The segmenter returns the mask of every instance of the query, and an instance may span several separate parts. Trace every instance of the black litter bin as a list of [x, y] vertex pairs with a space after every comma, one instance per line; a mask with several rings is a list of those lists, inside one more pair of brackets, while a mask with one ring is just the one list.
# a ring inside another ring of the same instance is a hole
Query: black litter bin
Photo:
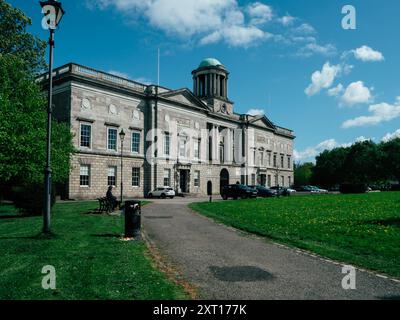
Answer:
[[125, 201], [125, 237], [128, 238], [140, 238], [141, 234], [141, 202], [139, 201], [132, 200], [128, 201]]

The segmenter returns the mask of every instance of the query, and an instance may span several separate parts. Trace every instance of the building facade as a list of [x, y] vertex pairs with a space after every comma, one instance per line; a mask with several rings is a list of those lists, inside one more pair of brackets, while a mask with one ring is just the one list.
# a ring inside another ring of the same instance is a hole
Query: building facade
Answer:
[[[109, 185], [115, 186], [114, 195], [120, 195], [122, 180], [124, 197], [129, 198], [146, 196], [148, 192], [158, 187], [169, 186], [182, 193], [202, 195], [219, 194], [222, 187], [227, 184], [240, 183], [252, 185], [260, 184], [267, 186], [291, 186], [293, 182], [293, 147], [294, 135], [292, 131], [276, 125], [265, 116], [254, 116], [235, 113], [233, 103], [228, 97], [229, 72], [217, 59], [205, 59], [193, 73], [193, 91], [186, 88], [175, 90], [153, 85], [146, 85], [76, 64], [69, 64], [54, 70], [54, 117], [70, 126], [76, 151], [72, 158], [69, 182], [58, 190], [66, 199], [93, 199], [104, 196]], [[45, 75], [37, 80], [46, 83]], [[122, 130], [125, 134], [123, 140], [120, 134]]]

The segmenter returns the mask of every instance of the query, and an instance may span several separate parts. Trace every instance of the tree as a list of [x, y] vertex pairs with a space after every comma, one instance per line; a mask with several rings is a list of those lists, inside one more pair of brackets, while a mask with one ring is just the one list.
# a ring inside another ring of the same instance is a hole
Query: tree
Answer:
[[[32, 190], [32, 186], [39, 184], [43, 184], [46, 155], [46, 137], [47, 125], [46, 99], [41, 89], [34, 81], [37, 74], [45, 65], [44, 55], [46, 43], [26, 32], [26, 27], [32, 22], [21, 11], [12, 7], [3, 0], [0, 0], [0, 186], [3, 192], [5, 185], [8, 190], [12, 186], [31, 187], [24, 190]], [[53, 120], [52, 141], [52, 155], [53, 183], [64, 182], [68, 179], [70, 168], [70, 157], [73, 151], [72, 136], [68, 126]], [[41, 197], [39, 189], [33, 189], [37, 191], [36, 197]]]
[[348, 153], [343, 167], [343, 171], [345, 175], [343, 182], [353, 183], [360, 184], [368, 184], [377, 182], [382, 179], [381, 170], [381, 159], [379, 155], [377, 146], [374, 142], [370, 141], [359, 142], [354, 144], [348, 149]]
[[26, 32], [27, 26], [31, 25], [31, 19], [26, 16], [21, 10], [14, 8], [3, 0], [0, 0], [0, 54], [4, 55], [11, 54], [20, 58], [23, 63], [23, 67], [31, 73], [36, 74], [42, 71], [46, 66], [46, 64], [44, 56], [46, 48], [46, 42]]
[[313, 163], [309, 162], [301, 164], [295, 164], [294, 169], [294, 176], [295, 184], [298, 186], [302, 186], [311, 184], [311, 180], [313, 171], [312, 171], [315, 166]]
[[336, 148], [330, 151], [326, 150], [316, 157], [316, 165], [313, 169], [313, 173], [312, 180], [313, 183], [326, 188], [330, 188], [342, 183], [345, 179], [344, 165], [347, 158], [348, 150], [347, 148], [339, 147], [341, 148]]
[[395, 179], [400, 182], [400, 138], [396, 138], [386, 142], [383, 142], [380, 146], [380, 153], [382, 156], [382, 163], [381, 161], [382, 169], [382, 174], [388, 179]]
[[[46, 106], [46, 101], [42, 92], [25, 68], [25, 62], [19, 58], [10, 54], [4, 55], [0, 54], [0, 181], [18, 183], [41, 183], [43, 179], [43, 171], [45, 166], [46, 148], [46, 125], [47, 121]], [[53, 121], [52, 140], [52, 154], [53, 182], [63, 182], [69, 177], [70, 155], [74, 150], [72, 143], [72, 136], [67, 125]]]

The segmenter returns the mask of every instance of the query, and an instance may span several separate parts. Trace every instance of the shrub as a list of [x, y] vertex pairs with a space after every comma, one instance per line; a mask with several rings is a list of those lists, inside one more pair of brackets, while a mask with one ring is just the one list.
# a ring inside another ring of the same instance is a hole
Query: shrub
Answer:
[[[15, 206], [22, 214], [34, 216], [41, 215], [43, 212], [44, 206], [45, 192], [45, 188], [44, 184], [32, 184], [15, 187], [13, 189], [13, 201]], [[55, 189], [56, 188], [52, 187], [51, 202], [52, 207], [55, 203], [56, 198], [55, 195]]]
[[367, 191], [367, 187], [365, 184], [357, 183], [359, 184], [353, 183], [345, 183], [340, 185], [340, 192], [344, 194], [355, 194], [364, 193]]

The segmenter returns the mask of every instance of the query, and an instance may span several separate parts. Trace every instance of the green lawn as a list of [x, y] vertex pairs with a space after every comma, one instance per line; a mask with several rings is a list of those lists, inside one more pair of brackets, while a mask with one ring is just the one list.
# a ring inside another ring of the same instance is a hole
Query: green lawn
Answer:
[[[0, 299], [183, 299], [187, 297], [182, 289], [169, 281], [164, 274], [154, 268], [147, 254], [147, 248], [143, 242], [123, 242], [118, 238], [123, 232], [123, 218], [105, 215], [93, 215], [85, 214], [98, 206], [97, 202], [58, 203], [53, 210], [52, 230], [55, 234], [54, 239], [48, 239], [38, 236], [42, 227], [42, 217], [22, 217], [9, 205], [0, 206]], [[41, 270], [44, 265], [53, 265], [56, 270], [56, 290], [45, 290], [41, 288], [42, 277]]]
[[253, 233], [267, 237], [276, 241], [311, 251], [327, 257], [400, 277], [400, 192], [389, 192], [387, 193], [374, 193], [358, 195], [329, 195], [295, 196], [287, 198], [228, 201], [209, 203], [198, 203], [190, 204], [191, 208], [222, 223]]

